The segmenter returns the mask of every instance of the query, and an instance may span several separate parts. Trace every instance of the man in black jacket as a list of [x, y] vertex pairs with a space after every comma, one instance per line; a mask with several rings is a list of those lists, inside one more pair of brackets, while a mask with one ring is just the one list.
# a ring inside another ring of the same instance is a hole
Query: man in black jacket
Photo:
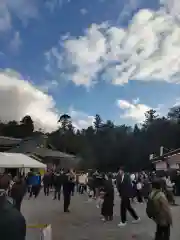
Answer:
[[44, 190], [44, 195], [47, 196], [49, 195], [50, 186], [51, 182], [51, 175], [49, 171], [47, 171], [44, 175], [43, 179], [42, 182], [43, 180]]
[[71, 193], [72, 187], [70, 179], [70, 175], [69, 171], [68, 171], [64, 173], [63, 176], [63, 188], [64, 204], [64, 212], [69, 213], [69, 207], [71, 199]]
[[140, 219], [137, 215], [135, 211], [132, 207], [131, 204], [130, 199], [132, 195], [132, 184], [129, 175], [124, 173], [124, 172], [121, 168], [118, 173], [116, 182], [118, 191], [121, 198], [121, 221], [118, 226], [120, 227], [124, 227], [126, 224], [126, 217], [127, 209], [131, 215], [135, 220], [134, 223], [139, 221]]
[[54, 196], [54, 201], [57, 197], [58, 194], [58, 200], [60, 200], [61, 193], [61, 189], [63, 182], [63, 174], [59, 172], [57, 172], [54, 177], [54, 185], [55, 189]]
[[2, 176], [0, 179], [0, 239], [5, 240], [25, 240], [26, 236], [26, 223], [24, 218], [20, 212], [14, 207], [13, 202], [9, 200], [6, 194], [9, 184], [9, 180], [6, 176]]

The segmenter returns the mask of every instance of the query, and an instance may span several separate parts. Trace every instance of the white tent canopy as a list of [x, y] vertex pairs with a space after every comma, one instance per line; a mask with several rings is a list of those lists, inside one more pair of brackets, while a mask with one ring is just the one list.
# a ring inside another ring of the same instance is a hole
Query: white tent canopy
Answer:
[[10, 153], [0, 152], [0, 168], [32, 168], [45, 169], [46, 167], [46, 165], [24, 154], [16, 153]]

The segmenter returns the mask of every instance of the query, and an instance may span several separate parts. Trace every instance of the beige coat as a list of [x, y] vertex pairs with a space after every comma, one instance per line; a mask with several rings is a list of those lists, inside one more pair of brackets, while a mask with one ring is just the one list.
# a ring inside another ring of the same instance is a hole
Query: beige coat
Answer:
[[[157, 211], [158, 209], [158, 215], [157, 213], [156, 219], [154, 219], [156, 223], [162, 226], [171, 225], [172, 225], [172, 216], [169, 204], [167, 199], [164, 193], [160, 191], [159, 191], [153, 199], [156, 206]], [[155, 191], [152, 191], [150, 195], [150, 197], [154, 195]]]

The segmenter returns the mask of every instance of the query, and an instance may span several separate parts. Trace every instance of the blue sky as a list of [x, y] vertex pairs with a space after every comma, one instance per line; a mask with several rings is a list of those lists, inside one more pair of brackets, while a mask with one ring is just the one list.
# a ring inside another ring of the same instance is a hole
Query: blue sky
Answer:
[[[154, 0], [150, 1], [142, 0], [131, 0], [127, 1], [121, 0], [53, 0], [49, 1], [41, 0], [3, 0], [0, 4], [0, 107], [2, 121], [18, 120], [25, 114], [31, 114], [38, 126], [49, 131], [57, 127], [57, 118], [62, 113], [68, 113], [72, 116], [74, 125], [79, 128], [85, 127], [92, 123], [93, 117], [96, 113], [100, 114], [104, 120], [110, 119], [119, 124], [123, 123], [132, 124], [143, 121], [145, 111], [153, 107], [161, 114], [166, 114], [169, 108], [179, 102], [180, 92], [179, 80], [180, 56], [180, 45], [178, 41], [180, 34], [180, 28], [177, 20], [179, 16], [178, 8], [180, 4], [177, 0], [171, 5], [169, 0]], [[10, 92], [12, 97], [7, 97]]]

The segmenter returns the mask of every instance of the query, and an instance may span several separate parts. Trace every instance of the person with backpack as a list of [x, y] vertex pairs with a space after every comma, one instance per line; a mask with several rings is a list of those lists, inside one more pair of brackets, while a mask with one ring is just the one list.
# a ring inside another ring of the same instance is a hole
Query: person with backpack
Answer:
[[169, 204], [167, 199], [161, 188], [161, 182], [157, 180], [156, 180], [152, 182], [152, 190], [149, 196], [149, 198], [147, 204], [146, 212], [149, 218], [153, 220], [156, 224], [156, 229], [155, 240], [169, 240], [170, 238], [170, 228], [172, 224], [172, 216]]

